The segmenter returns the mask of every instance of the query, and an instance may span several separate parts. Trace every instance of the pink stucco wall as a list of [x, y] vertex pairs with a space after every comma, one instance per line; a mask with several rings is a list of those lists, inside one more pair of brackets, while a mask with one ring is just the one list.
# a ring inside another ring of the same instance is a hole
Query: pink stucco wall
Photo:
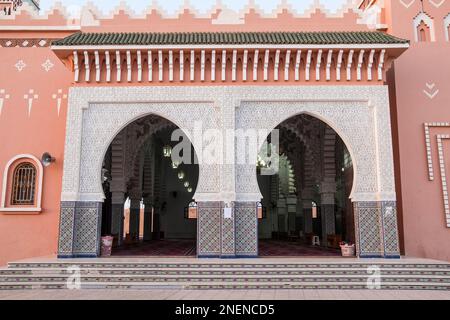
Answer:
[[[446, 227], [441, 180], [436, 139], [436, 134], [450, 134], [450, 128], [436, 128], [431, 130], [432, 156], [435, 180], [429, 182], [424, 129], [424, 122], [450, 122], [450, 81], [449, 77], [450, 67], [450, 42], [446, 42], [444, 30], [444, 17], [450, 13], [450, 2], [446, 1], [439, 8], [428, 1], [424, 1], [425, 11], [433, 18], [435, 26], [436, 41], [416, 43], [414, 37], [413, 19], [420, 11], [420, 2], [416, 1], [411, 7], [407, 8], [398, 1], [388, 1], [387, 13], [388, 33], [411, 40], [411, 48], [394, 62], [395, 78], [395, 94], [393, 107], [397, 117], [398, 141], [397, 175], [402, 208], [405, 255], [410, 256], [450, 260], [450, 228]], [[450, 142], [446, 141], [444, 146], [447, 174], [450, 167]]]
[[[8, 213], [0, 213], [0, 266], [12, 260], [54, 254], [57, 248], [59, 212], [65, 133], [65, 122], [67, 106], [67, 100], [63, 101], [59, 117], [57, 110], [57, 103], [53, 96], [61, 89], [66, 95], [70, 84], [70, 73], [49, 48], [0, 48], [1, 65], [0, 80], [0, 86], [10, 98], [5, 100], [0, 117], [0, 170], [2, 179], [5, 166], [10, 159], [19, 154], [31, 154], [38, 158], [45, 152], [49, 152], [57, 159], [55, 163], [44, 170], [42, 206], [43, 210], [40, 214]], [[24, 98], [24, 94], [29, 94], [29, 89], [39, 96], [33, 103], [30, 116], [28, 116], [28, 102]], [[54, 66], [47, 73], [42, 65], [48, 58]], [[15, 66], [21, 59], [26, 66], [20, 72]]]
[[[391, 95], [396, 122], [394, 126], [397, 149], [397, 175], [401, 214], [403, 218], [402, 230], [406, 255], [450, 260], [450, 228], [445, 227], [443, 203], [435, 139], [435, 133], [450, 133], [450, 128], [432, 129], [433, 162], [436, 174], [435, 181], [428, 181], [423, 122], [450, 121], [449, 103], [450, 95], [448, 74], [450, 70], [450, 45], [444, 38], [443, 17], [450, 13], [450, 2], [446, 1], [438, 9], [427, 2], [427, 12], [435, 19], [436, 43], [414, 44], [412, 21], [419, 11], [419, 1], [407, 9], [398, 1], [384, 1], [386, 5], [379, 21], [387, 23], [389, 33], [412, 40], [412, 47], [395, 62], [395, 72], [390, 79], [395, 80], [395, 87], [391, 84]], [[56, 157], [56, 163], [44, 170], [43, 212], [37, 215], [0, 214], [0, 266], [11, 260], [54, 254], [57, 249], [60, 198], [64, 147], [67, 100], [63, 100], [59, 117], [53, 94], [57, 94], [60, 88], [65, 95], [72, 84], [72, 74], [49, 48], [0, 48], [0, 87], [11, 97], [5, 101], [0, 118], [0, 178], [2, 179], [5, 165], [14, 155], [25, 153], [32, 154], [39, 158], [46, 150]], [[132, 20], [122, 12], [113, 19], [100, 19], [100, 27], [83, 27], [84, 31], [293, 31], [367, 30], [366, 26], [357, 23], [357, 15], [351, 12], [339, 18], [328, 18], [318, 11], [309, 18], [296, 18], [287, 12], [281, 12], [278, 17], [264, 18], [251, 11], [246, 15], [244, 24], [232, 25], [215, 25], [210, 21], [215, 17], [196, 19], [186, 12], [178, 19], [164, 19], [156, 13], [149, 14], [146, 18]], [[2, 26], [62, 26], [75, 21], [67, 21], [57, 10], [46, 19], [34, 20], [24, 12], [14, 20], [0, 20], [0, 30]], [[0, 31], [0, 38], [61, 38], [71, 32], [29, 31]], [[30, 117], [24, 97], [32, 88], [39, 97], [34, 101]], [[450, 164], [450, 142], [445, 142], [447, 169]], [[54, 66], [47, 73], [42, 65], [48, 58]], [[20, 59], [27, 65], [21, 72], [15, 66]], [[424, 89], [431, 95], [440, 90], [432, 99], [425, 94]]]

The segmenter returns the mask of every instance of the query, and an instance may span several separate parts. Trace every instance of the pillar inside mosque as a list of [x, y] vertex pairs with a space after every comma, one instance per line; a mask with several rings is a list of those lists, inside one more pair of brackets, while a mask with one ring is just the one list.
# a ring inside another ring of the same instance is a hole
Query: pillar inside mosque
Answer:
[[138, 241], [139, 239], [140, 214], [141, 204], [141, 199], [137, 197], [130, 197], [130, 215], [129, 232], [130, 236], [133, 241]]
[[115, 239], [117, 245], [121, 245], [123, 243], [124, 225], [124, 208], [125, 192], [112, 192], [112, 196], [111, 203], [112, 201], [111, 209], [112, 213], [111, 228], [111, 234]]
[[152, 217], [153, 205], [151, 199], [145, 198], [144, 199], [144, 219], [143, 223], [144, 225], [143, 232], [144, 230], [143, 240], [146, 241], [150, 241], [152, 238]]

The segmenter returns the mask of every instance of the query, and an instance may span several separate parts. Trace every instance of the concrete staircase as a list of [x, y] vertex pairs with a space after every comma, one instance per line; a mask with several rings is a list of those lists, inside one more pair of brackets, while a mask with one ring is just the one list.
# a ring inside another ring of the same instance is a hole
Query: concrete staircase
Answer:
[[0, 290], [53, 289], [67, 289], [68, 279], [70, 285], [76, 285], [76, 279], [80, 280], [81, 289], [257, 289], [368, 289], [368, 280], [370, 276], [369, 284], [376, 286], [377, 282], [375, 276], [380, 275], [381, 289], [390, 290], [450, 290], [450, 264], [431, 261], [385, 260], [331, 259], [318, 259], [314, 261], [302, 261], [305, 259], [247, 259], [231, 260], [209, 259], [204, 260], [186, 259], [134, 259], [57, 260], [20, 262], [10, 263], [7, 268], [0, 269]]

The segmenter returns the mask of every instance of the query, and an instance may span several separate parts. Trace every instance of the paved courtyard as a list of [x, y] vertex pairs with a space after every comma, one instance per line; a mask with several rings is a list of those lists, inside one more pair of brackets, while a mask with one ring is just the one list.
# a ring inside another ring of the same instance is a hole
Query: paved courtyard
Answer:
[[227, 290], [125, 290], [31, 290], [27, 291], [0, 291], [0, 300], [98, 300], [137, 300], [353, 300], [450, 300], [450, 291], [410, 291], [406, 290], [400, 291], [372, 290]]

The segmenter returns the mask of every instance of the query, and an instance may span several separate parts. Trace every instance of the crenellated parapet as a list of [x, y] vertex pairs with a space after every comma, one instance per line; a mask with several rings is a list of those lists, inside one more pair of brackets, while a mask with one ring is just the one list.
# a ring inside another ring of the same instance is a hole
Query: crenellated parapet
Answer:
[[255, 1], [251, 0], [239, 11], [234, 11], [218, 0], [210, 10], [203, 12], [198, 11], [193, 2], [185, 1], [176, 12], [167, 12], [154, 0], [148, 7], [140, 12], [136, 12], [124, 1], [111, 11], [107, 13], [99, 9], [92, 1], [77, 10], [68, 11], [61, 2], [56, 2], [50, 10], [44, 11], [38, 11], [38, 2], [30, 0], [19, 6], [8, 15], [0, 15], [0, 31], [27, 27], [34, 29], [45, 26], [54, 28], [58, 26], [62, 29], [77, 29], [89, 32], [142, 32], [150, 30], [154, 32], [170, 31], [175, 32], [197, 32], [207, 30], [211, 32], [264, 31], [272, 30], [281, 31], [329, 31], [333, 30], [346, 31], [361, 31], [374, 30], [381, 25], [380, 15], [372, 15], [368, 18], [367, 10], [358, 9], [353, 0], [349, 0], [336, 12], [329, 11], [317, 0], [313, 2], [308, 7], [299, 5], [294, 6], [287, 1], [281, 1], [277, 7], [270, 12], [263, 11]]

